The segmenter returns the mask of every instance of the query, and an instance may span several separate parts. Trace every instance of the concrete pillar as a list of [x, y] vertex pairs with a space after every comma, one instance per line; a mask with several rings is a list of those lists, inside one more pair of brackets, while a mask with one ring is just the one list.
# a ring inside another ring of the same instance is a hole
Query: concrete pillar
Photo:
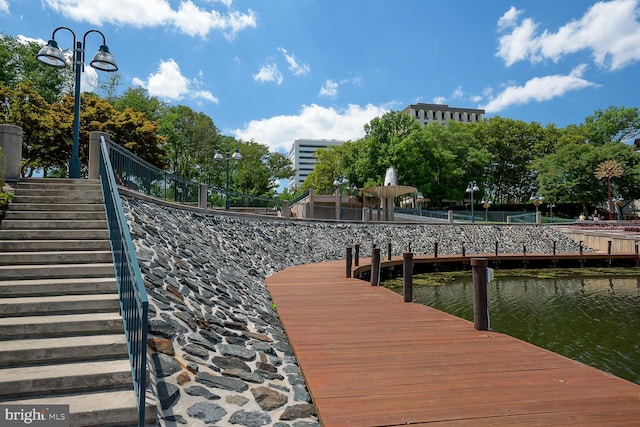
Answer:
[[453, 211], [451, 210], [450, 209], [447, 213], [447, 219], [449, 224], [453, 224]]
[[89, 148], [88, 179], [99, 179], [100, 152], [101, 137], [104, 137], [105, 141], [109, 141], [111, 136], [107, 133], [98, 131], [90, 131]]
[[199, 188], [198, 203], [198, 207], [204, 209], [208, 208], [207, 207], [208, 191], [208, 186], [205, 184], [200, 184]]
[[542, 212], [538, 211], [537, 213], [536, 211], [536, 220], [535, 218], [536, 224], [541, 224], [542, 222]]
[[284, 200], [282, 204], [282, 215], [284, 218], [288, 218], [290, 217], [290, 213], [289, 202], [288, 200]]
[[5, 181], [14, 182], [18, 181], [21, 176], [22, 148], [22, 135], [23, 131], [21, 127], [7, 124], [0, 124], [0, 147], [2, 151], [4, 162], [2, 166]]

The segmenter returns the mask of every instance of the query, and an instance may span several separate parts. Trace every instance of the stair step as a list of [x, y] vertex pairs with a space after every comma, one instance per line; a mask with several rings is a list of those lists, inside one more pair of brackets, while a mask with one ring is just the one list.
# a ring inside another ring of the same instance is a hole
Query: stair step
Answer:
[[25, 178], [18, 181], [18, 185], [32, 184], [36, 185], [40, 185], [45, 184], [49, 186], [57, 184], [64, 185], [89, 185], [93, 184], [100, 183], [99, 179], [72, 178], [71, 178]]
[[52, 220], [48, 219], [42, 220], [9, 220], [5, 219], [2, 223], [2, 228], [5, 230], [59, 230], [80, 229], [84, 230], [89, 229], [107, 229], [107, 224], [106, 220]]
[[80, 211], [85, 212], [90, 211], [94, 211], [104, 212], [104, 206], [103, 202], [97, 203], [51, 203], [47, 204], [37, 203], [24, 203], [14, 200], [10, 205], [9, 210], [24, 211]]
[[92, 313], [61, 315], [39, 316], [10, 317], [0, 318], [0, 339], [5, 340], [9, 339], [64, 336], [119, 333], [123, 333], [123, 320], [119, 313], [109, 312], [105, 313]]
[[90, 251], [99, 251], [110, 250], [110, 243], [108, 239], [88, 240], [84, 240], [80, 239], [76, 240], [4, 240], [0, 239], [0, 252], [24, 252], [47, 251], [79, 251], [83, 250]]
[[20, 366], [40, 364], [45, 362], [50, 364], [55, 363], [68, 363], [72, 361], [123, 358], [129, 357], [125, 335], [122, 333], [113, 335], [82, 336], [15, 340], [3, 342], [0, 348], [0, 366]]
[[44, 393], [61, 393], [80, 392], [88, 390], [132, 389], [133, 383], [130, 364], [128, 358], [106, 361], [72, 363], [50, 366], [44, 365], [40, 366], [16, 367], [0, 369], [0, 400], [11, 398], [31, 396], [37, 396]]
[[120, 307], [118, 294], [97, 294], [93, 295], [67, 295], [26, 297], [0, 298], [0, 317], [45, 315], [56, 314], [66, 314], [96, 312], [118, 312]]
[[0, 252], [0, 265], [27, 265], [51, 263], [60, 264], [102, 263], [112, 262], [111, 250], [105, 251], [59, 251], [19, 252]]
[[0, 229], [0, 240], [81, 240], [85, 239], [92, 240], [103, 240], [109, 238], [108, 230], [106, 229], [93, 229], [77, 230], [73, 229], [65, 230], [12, 230]]
[[57, 211], [28, 211], [8, 210], [5, 214], [5, 220], [70, 220], [105, 220], [106, 216], [104, 211]]
[[102, 196], [95, 197], [90, 197], [86, 196], [81, 193], [76, 194], [72, 192], [71, 194], [62, 196], [46, 196], [42, 195], [26, 196], [16, 194], [13, 200], [19, 203], [42, 204], [61, 204], [65, 203], [76, 204], [102, 204], [103, 200]]
[[63, 278], [96, 277], [113, 277], [115, 273], [113, 263], [89, 263], [85, 264], [61, 264], [39, 265], [0, 265], [0, 276], [3, 280], [14, 279]]
[[[138, 422], [138, 411], [135, 393], [130, 390], [115, 390], [90, 393], [72, 394], [65, 394], [57, 396], [6, 401], [2, 404], [21, 405], [29, 407], [43, 405], [69, 405], [70, 419], [70, 425], [75, 426], [136, 426]], [[153, 425], [157, 423], [155, 405], [147, 403], [145, 413], [146, 425]]]
[[91, 187], [85, 186], [66, 185], [66, 186], [51, 187], [47, 186], [43, 186], [35, 188], [26, 188], [19, 185], [15, 192], [15, 196], [44, 196], [48, 197], [55, 196], [66, 196], [71, 195], [75, 197], [78, 197], [83, 195], [87, 197], [102, 197], [102, 189], [99, 185]]
[[117, 283], [115, 277], [110, 278], [76, 278], [54, 279], [47, 278], [43, 279], [21, 280], [6, 280], [0, 281], [0, 294], [4, 297], [15, 297], [56, 295], [101, 294], [117, 293]]

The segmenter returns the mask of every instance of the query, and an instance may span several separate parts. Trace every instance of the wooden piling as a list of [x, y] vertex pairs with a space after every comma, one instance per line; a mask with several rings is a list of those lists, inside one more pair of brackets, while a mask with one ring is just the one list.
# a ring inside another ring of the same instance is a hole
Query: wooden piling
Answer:
[[403, 253], [403, 288], [404, 302], [412, 302], [413, 296], [413, 254], [411, 251]]
[[371, 278], [370, 280], [371, 286], [378, 286], [380, 283], [380, 248], [374, 246], [372, 250], [371, 269]]
[[489, 326], [488, 306], [487, 295], [487, 270], [488, 260], [485, 258], [473, 258], [471, 261], [473, 282], [474, 298], [474, 327], [478, 330], [488, 330]]
[[346, 278], [351, 278], [352, 270], [352, 247], [353, 246], [349, 245], [346, 248]]

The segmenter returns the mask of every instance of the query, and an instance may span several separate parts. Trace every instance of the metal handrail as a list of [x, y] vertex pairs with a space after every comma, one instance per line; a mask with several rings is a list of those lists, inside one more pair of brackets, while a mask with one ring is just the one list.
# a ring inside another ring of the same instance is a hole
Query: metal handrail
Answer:
[[103, 190], [111, 247], [113, 256], [120, 303], [120, 309], [123, 319], [129, 357], [132, 369], [134, 388], [136, 394], [139, 413], [138, 426], [143, 427], [145, 422], [146, 373], [147, 355], [146, 350], [147, 344], [148, 300], [134, 248], [118, 191], [115, 177], [109, 157], [109, 151], [105, 139], [101, 135], [100, 150], [100, 162], [99, 173]]
[[182, 203], [190, 203], [197, 202], [200, 184], [194, 181], [188, 180], [159, 168], [144, 160], [112, 141], [108, 140], [109, 157], [117, 184], [137, 192], [170, 201]]

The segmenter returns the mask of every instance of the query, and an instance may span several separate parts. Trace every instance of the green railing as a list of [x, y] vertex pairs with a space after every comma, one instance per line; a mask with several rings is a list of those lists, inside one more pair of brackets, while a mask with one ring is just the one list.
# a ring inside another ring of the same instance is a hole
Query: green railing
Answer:
[[108, 143], [109, 155], [116, 183], [134, 191], [166, 200], [182, 203], [198, 203], [199, 183], [188, 180], [161, 169], [138, 157], [109, 139]]
[[109, 149], [105, 140], [101, 136], [99, 173], [103, 190], [110, 240], [114, 263], [120, 302], [120, 310], [123, 318], [129, 356], [139, 412], [138, 426], [144, 426], [145, 416], [147, 345], [148, 300], [132, 241], [117, 188], [116, 180], [109, 156]]

